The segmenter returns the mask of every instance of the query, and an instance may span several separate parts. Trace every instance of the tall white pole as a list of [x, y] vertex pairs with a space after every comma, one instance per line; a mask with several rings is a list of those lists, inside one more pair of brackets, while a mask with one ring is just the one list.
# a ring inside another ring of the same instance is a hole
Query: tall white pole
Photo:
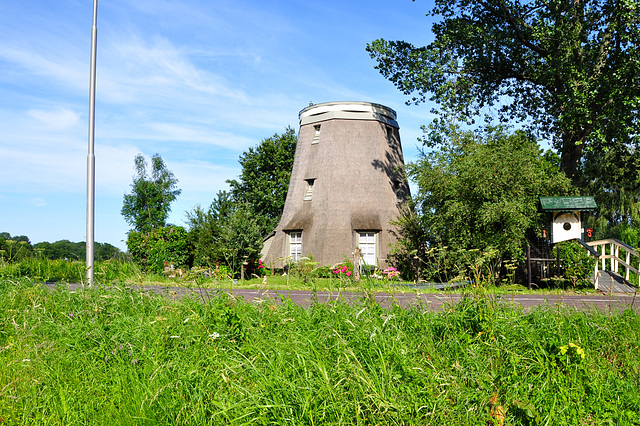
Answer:
[[88, 146], [87, 167], [87, 213], [86, 236], [86, 255], [87, 283], [91, 286], [94, 281], [94, 233], [95, 215], [94, 211], [95, 203], [95, 165], [94, 144], [95, 122], [95, 106], [96, 72], [97, 40], [97, 0], [93, 1], [93, 23], [92, 28], [91, 51], [90, 88], [90, 101]]

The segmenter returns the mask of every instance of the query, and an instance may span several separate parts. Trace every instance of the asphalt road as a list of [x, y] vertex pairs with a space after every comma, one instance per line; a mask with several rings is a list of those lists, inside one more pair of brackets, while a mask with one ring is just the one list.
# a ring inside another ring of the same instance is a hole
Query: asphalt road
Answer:
[[[134, 290], [150, 292], [173, 299], [177, 299], [188, 296], [200, 298], [204, 301], [211, 299], [220, 291], [251, 303], [269, 302], [282, 303], [283, 298], [305, 307], [312, 305], [316, 301], [322, 303], [332, 300], [342, 299], [349, 302], [355, 302], [364, 297], [362, 292], [338, 292], [290, 290], [226, 289], [213, 289], [155, 286], [133, 286]], [[538, 295], [524, 294], [496, 295], [497, 302], [529, 309], [539, 306], [565, 306], [583, 310], [594, 309], [599, 309], [603, 311], [618, 311], [626, 309], [633, 309], [636, 313], [640, 313], [640, 298], [636, 299], [635, 294], [557, 295], [542, 294]], [[389, 306], [396, 304], [402, 307], [419, 306], [423, 309], [440, 311], [460, 301], [463, 295], [459, 293], [442, 292], [425, 294], [415, 293], [373, 293], [372, 297], [382, 306]], [[72, 291], [77, 291], [83, 288], [81, 284], [69, 284], [62, 287]], [[58, 286], [54, 283], [46, 283], [47, 287], [54, 288]], [[119, 287], [106, 287], [116, 291]]]

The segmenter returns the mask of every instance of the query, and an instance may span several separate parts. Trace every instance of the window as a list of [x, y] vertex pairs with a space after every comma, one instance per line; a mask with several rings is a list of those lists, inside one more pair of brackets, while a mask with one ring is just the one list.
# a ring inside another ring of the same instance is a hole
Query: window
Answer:
[[314, 128], [314, 133], [312, 141], [312, 144], [317, 144], [319, 141], [321, 125], [315, 125]]
[[389, 147], [394, 147], [395, 145], [395, 139], [393, 131], [393, 127], [389, 126], [387, 126], [386, 129], [386, 136]]
[[362, 257], [361, 262], [365, 265], [369, 266], [373, 266], [377, 265], [376, 246], [377, 232], [358, 232], [358, 247], [360, 248]]
[[301, 258], [302, 254], [302, 231], [296, 231], [288, 233], [289, 241], [289, 255], [293, 261], [297, 261]]
[[308, 201], [312, 200], [314, 184], [315, 179], [306, 179], [305, 182], [306, 182], [306, 186], [303, 201]]

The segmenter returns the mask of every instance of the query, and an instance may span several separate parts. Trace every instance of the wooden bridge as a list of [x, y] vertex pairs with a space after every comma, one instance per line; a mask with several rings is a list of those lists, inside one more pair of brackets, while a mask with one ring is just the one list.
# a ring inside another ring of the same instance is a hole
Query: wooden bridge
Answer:
[[[583, 242], [578, 240], [589, 252], [595, 259], [594, 276], [593, 281], [596, 289], [606, 293], [636, 293], [640, 284], [640, 276], [638, 268], [640, 256], [637, 250], [626, 244], [616, 239], [606, 239], [597, 241]], [[633, 279], [633, 283], [629, 280]]]

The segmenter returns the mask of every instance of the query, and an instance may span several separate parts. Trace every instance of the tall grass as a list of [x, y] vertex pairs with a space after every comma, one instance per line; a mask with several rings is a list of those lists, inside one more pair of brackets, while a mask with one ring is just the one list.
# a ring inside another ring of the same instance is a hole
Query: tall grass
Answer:
[[0, 423], [64, 425], [249, 424], [433, 425], [452, 424], [640, 424], [640, 320], [634, 312], [608, 313], [549, 308], [527, 312], [495, 304], [491, 298], [472, 296], [441, 314], [422, 309], [383, 308], [367, 301], [351, 306], [341, 302], [317, 304], [306, 310], [289, 302], [247, 304], [222, 294], [204, 303], [192, 299], [174, 300], [112, 286], [108, 292], [100, 287], [72, 293], [63, 287], [54, 291], [21, 281], [0, 280]]
[[[86, 281], [86, 265], [84, 261], [58, 259], [54, 260], [27, 258], [13, 263], [0, 262], [0, 279], [18, 279], [27, 277], [37, 282], [55, 282], [80, 283]], [[105, 261], [99, 261], [94, 264], [95, 269], [94, 274], [96, 281], [103, 283], [134, 281], [143, 274], [140, 269], [135, 263], [113, 259]]]

